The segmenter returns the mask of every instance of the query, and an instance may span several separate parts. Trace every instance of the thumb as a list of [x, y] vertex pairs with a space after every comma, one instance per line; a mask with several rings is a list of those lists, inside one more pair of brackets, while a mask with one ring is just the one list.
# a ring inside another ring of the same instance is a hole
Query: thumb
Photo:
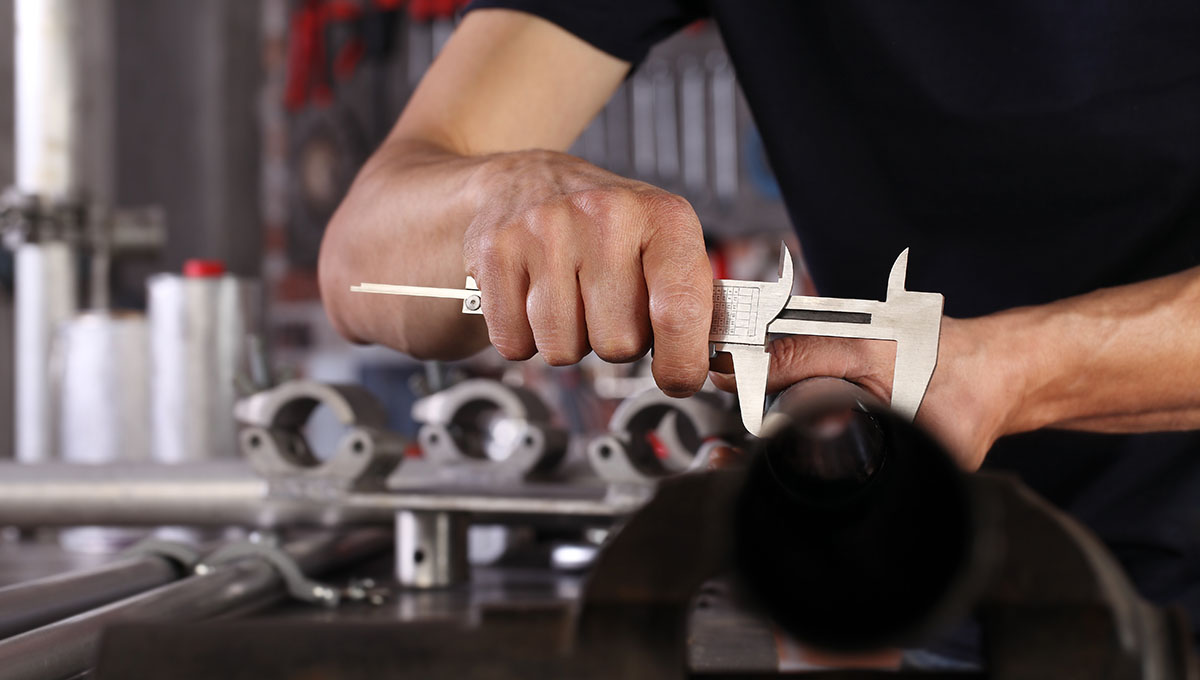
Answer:
[[[766, 391], [773, 394], [799, 381], [813, 377], [833, 377], [845, 379], [859, 384], [886, 401], [890, 401], [891, 384], [894, 367], [895, 346], [893, 342], [817, 336], [786, 336], [773, 340], [767, 347], [770, 356]], [[732, 373], [713, 371], [710, 376], [715, 386], [725, 391], [736, 391], [735, 377]]]

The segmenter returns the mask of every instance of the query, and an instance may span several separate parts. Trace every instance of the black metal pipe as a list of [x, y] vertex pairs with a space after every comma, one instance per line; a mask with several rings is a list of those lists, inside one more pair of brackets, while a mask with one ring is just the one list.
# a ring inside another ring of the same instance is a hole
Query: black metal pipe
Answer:
[[181, 567], [163, 555], [143, 555], [118, 560], [92, 569], [69, 572], [0, 588], [0, 640], [159, 586], [175, 580], [183, 575]]
[[[257, 609], [283, 598], [286, 592], [284, 579], [265, 558], [249, 557], [241, 560], [212, 566], [205, 572], [61, 621], [0, 641], [0, 680], [46, 680], [72, 677], [85, 671], [92, 665], [101, 633], [112, 624], [136, 621], [192, 621], [243, 613]], [[312, 575], [350, 564], [385, 550], [391, 543], [391, 533], [384, 530], [364, 529], [341, 535], [325, 534], [288, 543], [282, 548], [306, 574]]]
[[983, 530], [964, 477], [938, 443], [921, 430], [893, 414], [862, 389], [842, 380], [819, 379], [800, 383], [781, 396], [764, 422], [764, 432], [735, 507], [734, 534], [736, 567], [747, 590], [780, 625], [800, 639], [830, 649], [869, 649], [911, 641], [960, 616], [980, 573], [978, 544]]

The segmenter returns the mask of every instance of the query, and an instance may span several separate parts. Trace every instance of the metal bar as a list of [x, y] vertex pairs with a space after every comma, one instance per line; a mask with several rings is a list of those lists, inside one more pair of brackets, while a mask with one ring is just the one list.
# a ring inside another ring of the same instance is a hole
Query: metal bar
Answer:
[[419, 286], [372, 283], [365, 282], [351, 287], [351, 292], [357, 292], [424, 297], [431, 298], [456, 299], [462, 300], [479, 294], [479, 291]]
[[13, 585], [0, 589], [0, 640], [4, 639], [88, 610], [174, 581], [181, 576], [180, 569], [164, 556], [145, 555], [120, 560], [92, 569], [69, 572]]
[[[72, 677], [88, 669], [93, 663], [100, 636], [107, 627], [118, 623], [169, 620], [175, 622], [201, 620], [224, 615], [235, 615], [258, 609], [283, 598], [286, 591], [283, 577], [263, 558], [250, 557], [244, 560], [212, 566], [206, 572], [17, 636], [0, 642], [0, 680], [44, 680]], [[308, 574], [315, 574], [358, 561], [384, 550], [391, 541], [390, 532], [368, 529], [341, 536], [324, 535], [289, 543], [282, 548]]]
[[640, 499], [607, 496], [603, 486], [557, 487], [546, 489], [523, 485], [510, 491], [434, 488], [352, 493], [319, 498], [269, 496], [269, 484], [242, 462], [210, 462], [173, 465], [126, 463], [103, 465], [44, 464], [36, 465], [0, 464], [0, 526], [155, 526], [159, 525], [276, 527], [281, 526], [313, 526], [326, 527], [367, 524], [392, 525], [396, 512], [404, 510], [469, 513], [475, 520], [607, 523], [640, 507]]

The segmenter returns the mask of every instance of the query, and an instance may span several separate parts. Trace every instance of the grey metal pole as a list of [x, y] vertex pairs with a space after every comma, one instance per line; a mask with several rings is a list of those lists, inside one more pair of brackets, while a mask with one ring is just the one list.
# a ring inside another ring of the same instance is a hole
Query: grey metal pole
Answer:
[[165, 557], [153, 554], [123, 559], [92, 569], [69, 572], [18, 584], [0, 589], [0, 640], [159, 586], [175, 580], [181, 576], [181, 569]]
[[347, 493], [343, 495], [296, 497], [268, 495], [268, 481], [256, 475], [245, 463], [211, 461], [173, 465], [122, 463], [96, 465], [0, 463], [0, 526], [42, 527], [61, 526], [246, 526], [261, 527], [304, 526], [321, 527], [393, 524], [397, 510], [469, 513], [473, 521], [500, 523], [510, 520], [606, 524], [641, 505], [638, 498], [608, 499], [600, 486], [561, 487], [544, 497], [530, 494], [431, 493], [415, 489]]
[[[28, 632], [0, 642], [0, 680], [46, 680], [73, 677], [91, 668], [102, 630], [113, 624], [136, 621], [191, 621], [243, 613], [263, 607], [284, 597], [286, 591], [283, 577], [264, 557], [250, 558], [213, 566], [205, 572], [133, 597]], [[335, 567], [347, 565], [378, 553], [390, 546], [391, 534], [387, 530], [364, 529], [341, 535], [325, 534], [288, 543], [282, 548], [306, 574], [317, 574]]]

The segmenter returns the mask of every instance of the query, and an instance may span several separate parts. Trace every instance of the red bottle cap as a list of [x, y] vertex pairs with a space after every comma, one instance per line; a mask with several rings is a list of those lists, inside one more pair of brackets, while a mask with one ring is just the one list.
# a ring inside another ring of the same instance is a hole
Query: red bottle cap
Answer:
[[218, 277], [224, 274], [226, 270], [223, 261], [219, 260], [195, 259], [187, 259], [183, 266], [183, 276], [190, 278], [207, 278]]

